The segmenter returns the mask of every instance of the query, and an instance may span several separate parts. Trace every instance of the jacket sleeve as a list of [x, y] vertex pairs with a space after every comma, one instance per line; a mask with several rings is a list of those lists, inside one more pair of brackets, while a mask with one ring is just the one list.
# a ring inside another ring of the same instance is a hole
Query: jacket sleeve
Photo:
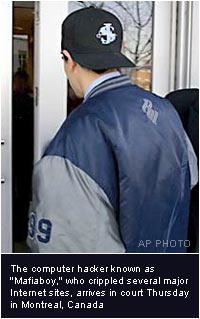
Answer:
[[35, 165], [33, 176], [33, 197], [32, 206], [29, 215], [29, 219], [27, 243], [32, 252], [38, 253], [85, 253], [124, 252], [125, 249], [120, 237], [115, 215], [114, 210], [107, 196], [98, 184], [86, 173], [75, 165], [69, 160], [59, 156], [52, 155], [45, 156]]

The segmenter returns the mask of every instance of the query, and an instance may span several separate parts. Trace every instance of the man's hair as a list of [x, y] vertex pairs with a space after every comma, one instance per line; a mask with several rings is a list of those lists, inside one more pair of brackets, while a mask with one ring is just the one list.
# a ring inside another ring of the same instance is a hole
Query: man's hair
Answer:
[[[106, 68], [108, 69], [93, 70], [95, 69], [87, 69], [90, 70], [98, 74], [102, 74], [109, 71], [112, 72], [113, 69], [108, 68], [110, 69]], [[116, 68], [113, 70], [115, 70], [121, 73], [121, 69], [120, 68]]]
[[88, 69], [98, 74], [102, 74], [108, 71], [110, 69], [102, 69], [98, 70]]
[[[110, 70], [111, 69], [106, 68], [108, 69], [104, 69], [96, 70], [87, 68], [80, 64], [81, 67], [85, 69], [89, 70], [98, 74], [102, 74]], [[63, 59], [66, 61], [68, 61], [68, 59], [65, 55], [65, 54], [61, 52], [63, 55]], [[70, 54], [72, 58], [72, 60], [73, 58], [75, 62], [78, 63], [77, 60], [76, 62], [73, 56], [74, 55], [70, 53]]]

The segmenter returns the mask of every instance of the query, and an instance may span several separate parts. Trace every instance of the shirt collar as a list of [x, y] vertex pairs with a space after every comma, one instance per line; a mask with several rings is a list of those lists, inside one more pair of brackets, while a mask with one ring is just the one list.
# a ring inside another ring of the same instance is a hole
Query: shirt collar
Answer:
[[87, 99], [90, 94], [91, 91], [97, 86], [103, 82], [109, 79], [117, 77], [121, 75], [120, 72], [116, 71], [112, 72], [106, 74], [99, 77], [90, 84], [85, 93], [84, 98], [84, 102]]

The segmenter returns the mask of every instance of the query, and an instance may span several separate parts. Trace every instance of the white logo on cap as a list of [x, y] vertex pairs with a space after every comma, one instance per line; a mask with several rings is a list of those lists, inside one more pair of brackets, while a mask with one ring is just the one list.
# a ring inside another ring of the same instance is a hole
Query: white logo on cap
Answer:
[[104, 23], [102, 27], [101, 27], [96, 35], [96, 37], [100, 40], [102, 44], [109, 44], [115, 41], [117, 37], [117, 35], [113, 26], [111, 23]]

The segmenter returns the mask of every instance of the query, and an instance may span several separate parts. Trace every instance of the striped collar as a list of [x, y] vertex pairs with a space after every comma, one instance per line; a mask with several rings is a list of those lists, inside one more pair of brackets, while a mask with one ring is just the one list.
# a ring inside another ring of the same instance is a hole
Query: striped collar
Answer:
[[86, 91], [84, 97], [84, 99], [87, 99], [87, 97], [93, 89], [99, 85], [103, 82], [107, 80], [121, 75], [120, 72], [116, 71], [112, 72], [110, 72], [99, 76], [98, 78], [91, 82]]
[[119, 87], [132, 84], [131, 80], [130, 79], [127, 75], [124, 74], [110, 79], [108, 79], [104, 81], [92, 89], [85, 99], [84, 102], [88, 100], [90, 98], [105, 92], [109, 90], [119, 88]]

